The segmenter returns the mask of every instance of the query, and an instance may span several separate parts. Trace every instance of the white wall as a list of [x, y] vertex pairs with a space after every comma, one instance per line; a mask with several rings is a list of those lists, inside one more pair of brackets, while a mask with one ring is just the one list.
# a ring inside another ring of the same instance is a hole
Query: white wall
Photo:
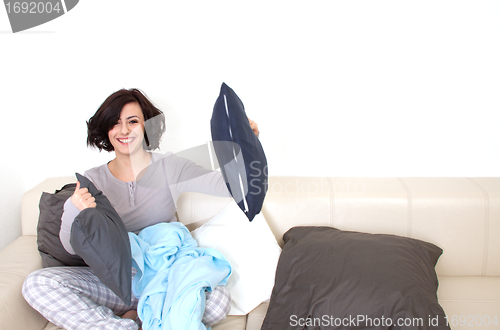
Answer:
[[0, 249], [20, 235], [19, 208], [23, 192], [50, 176], [68, 175], [104, 163], [113, 156], [86, 149], [86, 121], [110, 93], [122, 87], [142, 88], [166, 114], [167, 130], [161, 149], [178, 151], [199, 145], [210, 139], [209, 121], [220, 84], [224, 81], [236, 91], [245, 104], [248, 115], [259, 123], [262, 141], [269, 161], [271, 175], [390, 176], [499, 176], [500, 169], [500, 1], [374, 1], [178, 1], [84, 0], [63, 17], [27, 31], [12, 35], [5, 10], [0, 9], [0, 87], [3, 142], [0, 170]]

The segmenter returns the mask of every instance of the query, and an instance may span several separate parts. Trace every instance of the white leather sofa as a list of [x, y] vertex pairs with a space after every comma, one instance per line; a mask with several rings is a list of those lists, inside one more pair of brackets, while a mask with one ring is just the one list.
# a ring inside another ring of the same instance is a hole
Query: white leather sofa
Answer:
[[[271, 177], [269, 183], [269, 188], [264, 207], [263, 213], [279, 243], [283, 244], [282, 236], [289, 228], [299, 225], [314, 225], [331, 226], [341, 229], [377, 233], [386, 233], [412, 237], [428, 241], [441, 247], [444, 251], [436, 267], [439, 280], [438, 298], [450, 321], [453, 329], [471, 327], [475, 329], [500, 329], [500, 178], [332, 178], [298, 177]], [[21, 296], [21, 287], [25, 277], [31, 272], [41, 267], [41, 261], [36, 244], [36, 228], [38, 216], [38, 202], [42, 191], [52, 192], [75, 179], [66, 177], [47, 179], [26, 193], [23, 198], [22, 209], [22, 236], [0, 252], [0, 329], [57, 329], [29, 306]], [[184, 194], [178, 202], [178, 217], [183, 222], [199, 224], [214, 215], [228, 203], [228, 199], [217, 198], [196, 194]], [[230, 316], [212, 329], [216, 330], [260, 329], [268, 305], [264, 303], [246, 316]]]

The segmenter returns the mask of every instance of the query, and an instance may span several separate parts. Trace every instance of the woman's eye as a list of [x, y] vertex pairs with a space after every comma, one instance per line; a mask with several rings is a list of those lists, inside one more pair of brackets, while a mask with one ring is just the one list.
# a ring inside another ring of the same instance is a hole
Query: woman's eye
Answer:
[[131, 119], [130, 124], [137, 124], [138, 122], [138, 120], [132, 120]]

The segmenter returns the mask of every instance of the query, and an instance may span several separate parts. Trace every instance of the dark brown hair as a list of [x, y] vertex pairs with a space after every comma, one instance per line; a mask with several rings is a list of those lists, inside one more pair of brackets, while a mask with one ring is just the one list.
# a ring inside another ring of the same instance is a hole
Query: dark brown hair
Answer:
[[145, 150], [153, 150], [158, 148], [162, 134], [165, 132], [165, 121], [163, 113], [157, 108], [153, 104], [144, 93], [137, 89], [121, 89], [110, 95], [102, 104], [93, 116], [87, 122], [88, 133], [87, 142], [88, 146], [109, 152], [115, 150], [109, 139], [108, 134], [109, 130], [111, 130], [118, 120], [120, 116], [122, 108], [129, 103], [138, 103], [144, 115], [145, 125], [144, 139], [143, 146]]

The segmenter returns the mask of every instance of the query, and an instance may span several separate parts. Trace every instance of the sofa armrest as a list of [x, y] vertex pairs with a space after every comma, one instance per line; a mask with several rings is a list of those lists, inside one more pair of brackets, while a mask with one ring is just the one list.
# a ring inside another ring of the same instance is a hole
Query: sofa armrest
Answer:
[[47, 321], [25, 301], [22, 295], [22, 285], [27, 275], [36, 270], [42, 268], [41, 258], [37, 249], [36, 236], [21, 236], [5, 248], [0, 251], [0, 324], [2, 329], [42, 329], [46, 326]]

